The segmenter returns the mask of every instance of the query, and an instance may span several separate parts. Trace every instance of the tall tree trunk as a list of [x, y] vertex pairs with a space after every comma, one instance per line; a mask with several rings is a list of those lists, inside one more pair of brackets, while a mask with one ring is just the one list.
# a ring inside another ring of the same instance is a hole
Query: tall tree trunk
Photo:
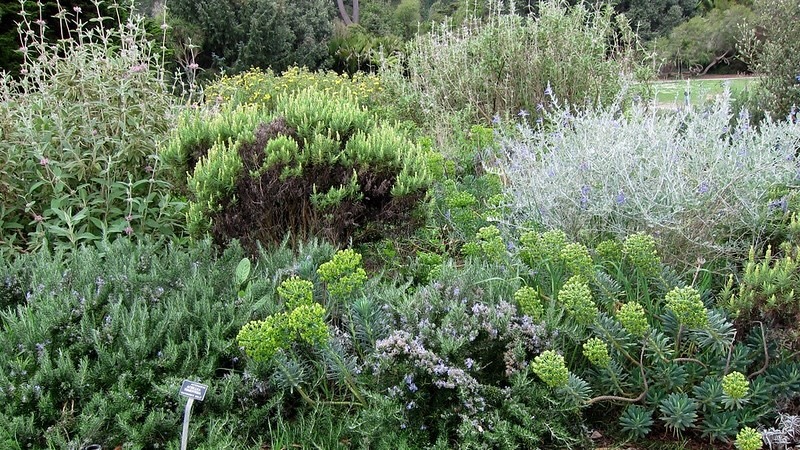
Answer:
[[336, 0], [340, 15], [346, 26], [352, 25], [353, 23], [346, 10], [344, 5], [343, 0]]
[[355, 24], [359, 23], [359, 0], [353, 0], [352, 9], [352, 18], [348, 13], [344, 4], [344, 0], [336, 0], [340, 15], [344, 23], [349, 26]]

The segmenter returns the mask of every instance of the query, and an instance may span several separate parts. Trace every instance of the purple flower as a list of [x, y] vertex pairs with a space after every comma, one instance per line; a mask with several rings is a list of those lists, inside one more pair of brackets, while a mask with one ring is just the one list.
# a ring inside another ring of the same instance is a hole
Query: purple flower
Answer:
[[492, 119], [492, 124], [494, 124], [496, 125], [500, 123], [501, 119], [499, 114], [495, 114]]
[[708, 192], [709, 190], [708, 182], [704, 181], [702, 182], [701, 182], [697, 189], [697, 192], [700, 194], [704, 194]]
[[41, 166], [48, 166], [49, 164], [49, 159], [45, 157], [41, 157], [43, 158], [40, 158], [39, 163]]
[[584, 185], [581, 189], [581, 195], [580, 200], [581, 206], [582, 208], [586, 208], [588, 204], [589, 198], [588, 196], [590, 191], [590, 187], [588, 185]]
[[489, 310], [487, 306], [481, 303], [478, 303], [474, 304], [471, 311], [472, 311], [473, 315], [478, 316], [480, 316], [485, 315], [489, 313]]
[[530, 114], [527, 110], [523, 109], [521, 109], [517, 115], [520, 117], [524, 118], [530, 115]]
[[465, 367], [469, 370], [471, 370], [475, 363], [473, 359], [469, 358], [468, 357], [465, 361]]
[[626, 198], [623, 191], [621, 190], [620, 190], [615, 199], [616, 203], [619, 205], [623, 204], [626, 200]]
[[788, 211], [788, 201], [785, 195], [781, 199], [770, 202], [769, 206], [770, 208], [775, 210], [780, 209], [784, 213]]
[[544, 92], [544, 95], [552, 97], [553, 96], [553, 92], [550, 83], [548, 82], [547, 86]]
[[132, 227], [130, 226], [126, 226], [128, 227], [125, 227], [123, 231], [124, 231], [126, 235], [130, 236], [132, 235], [134, 231]]

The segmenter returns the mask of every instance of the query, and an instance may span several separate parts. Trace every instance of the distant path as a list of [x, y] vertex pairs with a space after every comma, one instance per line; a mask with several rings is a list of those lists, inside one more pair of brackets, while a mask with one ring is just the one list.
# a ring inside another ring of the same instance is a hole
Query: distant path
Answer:
[[688, 82], [697, 81], [725, 81], [758, 79], [760, 77], [756, 75], [705, 75], [705, 76], [678, 78], [668, 78], [655, 80], [655, 83], [672, 83], [690, 81]]

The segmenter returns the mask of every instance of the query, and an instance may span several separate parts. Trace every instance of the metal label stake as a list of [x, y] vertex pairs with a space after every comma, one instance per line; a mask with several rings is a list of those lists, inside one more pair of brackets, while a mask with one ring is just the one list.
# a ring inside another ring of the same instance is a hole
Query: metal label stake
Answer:
[[181, 444], [181, 450], [187, 450], [189, 429], [189, 425], [191, 410], [194, 400], [202, 401], [204, 399], [208, 386], [188, 380], [183, 380], [180, 391], [180, 395], [187, 397], [187, 401], [184, 414]]

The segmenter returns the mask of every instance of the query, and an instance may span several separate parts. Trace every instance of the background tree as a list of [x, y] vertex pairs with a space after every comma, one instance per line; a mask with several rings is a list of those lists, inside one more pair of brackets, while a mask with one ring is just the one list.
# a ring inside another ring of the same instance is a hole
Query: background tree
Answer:
[[620, 0], [615, 6], [617, 12], [625, 13], [642, 40], [647, 41], [666, 35], [676, 26], [692, 17], [697, 12], [697, 0], [663, 0], [659, 1], [647, 0]]
[[360, 16], [359, 0], [352, 0], [352, 6], [351, 8], [352, 14], [348, 14], [347, 10], [344, 3], [344, 0], [336, 0], [341, 20], [347, 25], [359, 24]]
[[[17, 74], [22, 60], [22, 54], [17, 51], [21, 45], [17, 23], [22, 21], [21, 10], [23, 6], [28, 19], [36, 30], [40, 25], [34, 23], [38, 20], [44, 20], [42, 24], [45, 34], [49, 38], [59, 38], [61, 29], [58, 19], [54, 17], [59, 11], [58, 2], [54, 0], [42, 0], [38, 6], [36, 1], [26, 0], [21, 4], [19, 0], [0, 0], [0, 70], [4, 70], [13, 74]], [[90, 0], [71, 0], [60, 2], [62, 8], [70, 14], [80, 11], [79, 18], [89, 26], [96, 25], [90, 20], [97, 17], [98, 7], [101, 14], [105, 17], [116, 17], [117, 12], [124, 19], [126, 12], [125, 8], [115, 8], [111, 2], [104, 2], [97, 6]]]
[[334, 6], [327, 0], [249, 0], [245, 1], [229, 0], [176, 0], [170, 4], [170, 13], [202, 32], [202, 45], [197, 62], [203, 67], [231, 71], [241, 71], [253, 67], [271, 68], [276, 71], [281, 71], [292, 65], [306, 66], [311, 69], [326, 68], [330, 63], [327, 47], [333, 31]]
[[696, 16], [674, 28], [668, 36], [658, 39], [655, 46], [666, 67], [671, 70], [683, 68], [688, 68], [692, 73], [704, 75], [722, 63], [729, 65], [738, 61], [740, 69], [744, 66], [736, 47], [737, 40], [740, 36], [742, 28], [751, 25], [754, 19], [754, 13], [749, 7], [738, 4], [733, 4], [714, 8], [702, 15]]
[[[761, 84], [766, 94], [763, 107], [774, 115], [782, 117], [793, 112], [800, 103], [800, 53], [797, 49], [800, 38], [800, 3], [795, 0], [754, 0], [754, 8], [756, 15], [756, 24], [740, 42], [739, 46], [740, 50], [754, 71], [762, 75]], [[793, 120], [798, 120], [796, 115]]]

